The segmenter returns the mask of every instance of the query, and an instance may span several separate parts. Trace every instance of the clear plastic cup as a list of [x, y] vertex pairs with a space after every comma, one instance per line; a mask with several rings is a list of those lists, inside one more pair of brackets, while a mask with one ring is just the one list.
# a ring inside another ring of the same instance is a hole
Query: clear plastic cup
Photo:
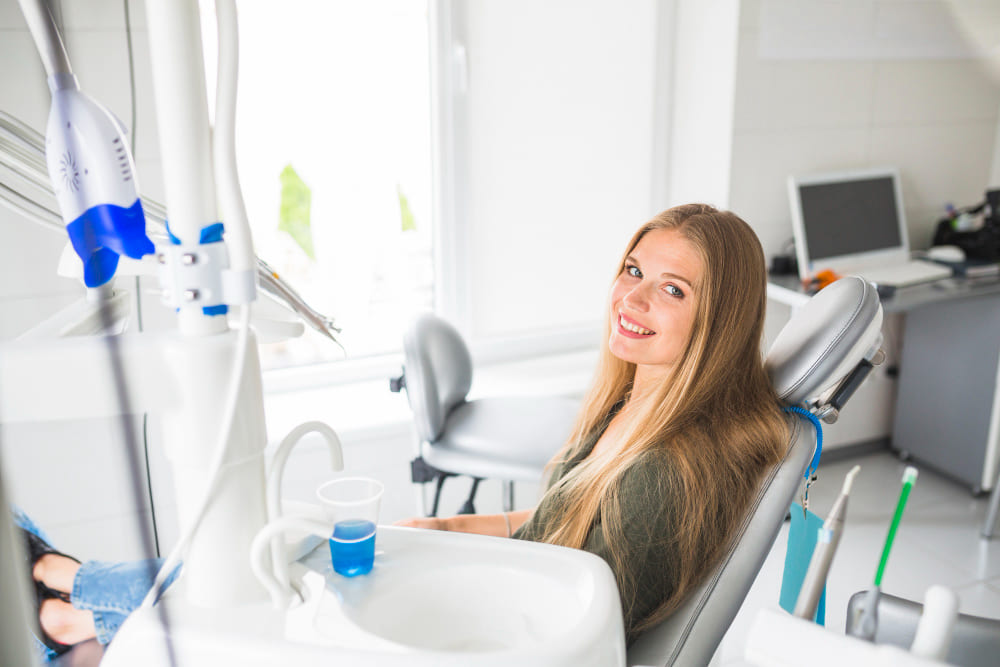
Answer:
[[331, 557], [334, 570], [344, 576], [351, 577], [369, 573], [373, 565], [375, 546], [375, 536], [381, 497], [384, 490], [383, 484], [371, 478], [353, 477], [332, 480], [321, 485], [317, 490], [319, 500], [333, 526], [333, 531], [329, 541]]

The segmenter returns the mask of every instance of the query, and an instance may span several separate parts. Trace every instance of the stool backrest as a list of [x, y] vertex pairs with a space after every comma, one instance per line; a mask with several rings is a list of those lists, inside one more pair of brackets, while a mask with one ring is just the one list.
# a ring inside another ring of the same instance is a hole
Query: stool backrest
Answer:
[[454, 406], [464, 401], [471, 387], [472, 377], [472, 362], [470, 353], [461, 335], [451, 324], [431, 313], [424, 313], [413, 322], [404, 335], [404, 357], [406, 394], [413, 414], [419, 438], [424, 441], [433, 442], [440, 437], [448, 414]]

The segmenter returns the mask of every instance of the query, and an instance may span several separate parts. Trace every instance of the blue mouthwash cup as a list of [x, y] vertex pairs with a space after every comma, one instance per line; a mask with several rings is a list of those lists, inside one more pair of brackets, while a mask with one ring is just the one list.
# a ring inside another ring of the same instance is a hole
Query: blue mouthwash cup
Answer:
[[333, 530], [329, 540], [329, 544], [333, 569], [339, 574], [349, 577], [366, 574], [371, 571], [374, 561], [376, 527], [380, 501], [384, 488], [379, 481], [368, 478], [357, 477], [332, 480], [320, 486], [316, 492], [328, 518], [333, 522]]

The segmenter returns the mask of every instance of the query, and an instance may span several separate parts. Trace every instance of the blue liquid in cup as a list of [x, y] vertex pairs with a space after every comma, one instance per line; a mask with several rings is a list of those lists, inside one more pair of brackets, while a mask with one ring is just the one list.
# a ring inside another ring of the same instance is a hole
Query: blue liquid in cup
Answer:
[[334, 525], [334, 532], [329, 541], [332, 562], [334, 570], [343, 576], [352, 577], [370, 572], [373, 565], [375, 541], [375, 526], [373, 522], [362, 519], [351, 519], [338, 522]]

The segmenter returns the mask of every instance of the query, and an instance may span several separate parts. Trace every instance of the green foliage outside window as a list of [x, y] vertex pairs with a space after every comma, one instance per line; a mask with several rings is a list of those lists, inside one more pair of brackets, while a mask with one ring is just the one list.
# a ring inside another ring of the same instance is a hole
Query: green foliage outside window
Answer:
[[397, 191], [399, 202], [401, 218], [401, 225], [402, 231], [416, 230], [415, 218], [410, 207], [408, 200], [402, 191], [401, 186], [397, 183]]
[[315, 260], [310, 218], [311, 206], [311, 190], [289, 163], [280, 173], [281, 193], [279, 220], [279, 230], [286, 232], [293, 238], [310, 259]]

